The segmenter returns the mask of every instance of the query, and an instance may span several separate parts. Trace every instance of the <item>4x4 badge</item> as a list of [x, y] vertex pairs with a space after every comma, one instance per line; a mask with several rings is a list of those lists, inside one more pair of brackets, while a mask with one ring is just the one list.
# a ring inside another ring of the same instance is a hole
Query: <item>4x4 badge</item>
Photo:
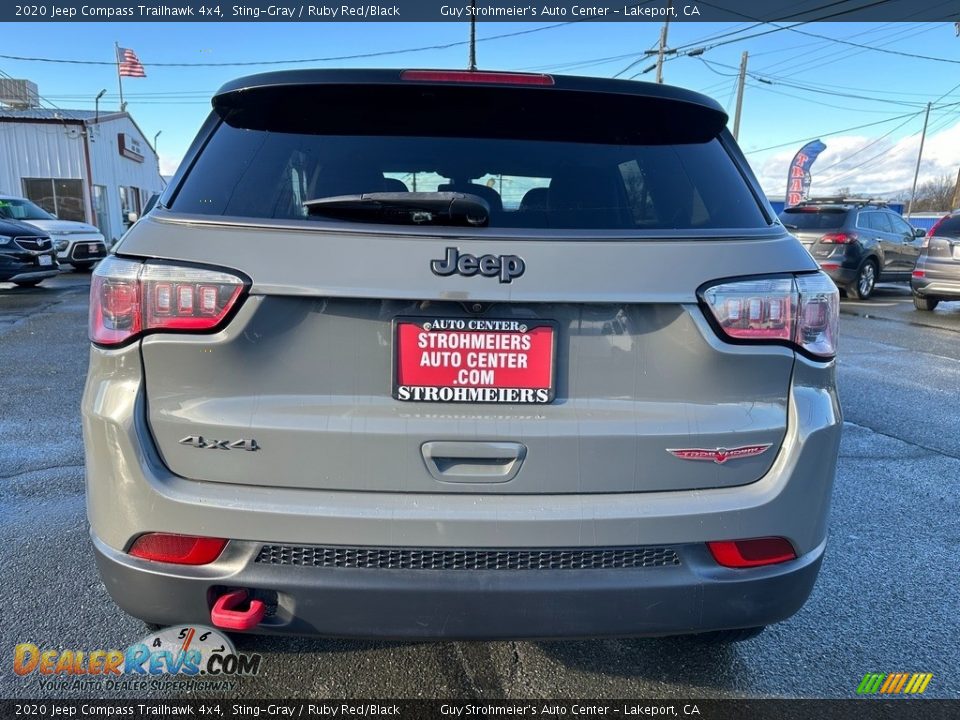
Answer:
[[179, 441], [179, 443], [193, 447], [203, 449], [220, 449], [224, 450], [239, 449], [250, 451], [256, 451], [261, 448], [255, 439], [241, 439], [232, 441], [207, 438], [200, 436], [187, 436]]
[[722, 464], [732, 459], [738, 459], [757, 456], [763, 453], [772, 446], [768, 444], [764, 444], [743, 446], [735, 448], [727, 448], [705, 449], [699, 448], [677, 449], [665, 449], [676, 457], [686, 460], [712, 461], [717, 464]]

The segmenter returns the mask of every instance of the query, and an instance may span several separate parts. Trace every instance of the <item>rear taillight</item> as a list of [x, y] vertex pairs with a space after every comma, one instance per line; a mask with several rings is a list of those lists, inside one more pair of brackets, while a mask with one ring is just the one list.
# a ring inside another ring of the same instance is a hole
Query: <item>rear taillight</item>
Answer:
[[837, 233], [829, 233], [822, 236], [819, 241], [822, 244], [834, 244], [843, 245], [850, 244], [856, 241], [858, 237], [856, 233], [839, 232]]
[[152, 561], [186, 565], [201, 565], [211, 563], [219, 557], [227, 543], [226, 539], [164, 533], [148, 533], [137, 537], [128, 552], [131, 556]]
[[90, 321], [90, 340], [99, 345], [113, 346], [123, 344], [143, 333], [154, 331], [200, 332], [214, 330], [236, 306], [246, 287], [245, 281], [237, 275], [221, 270], [128, 260], [111, 256], [101, 262], [94, 273], [91, 284]]
[[788, 277], [758, 278], [725, 282], [702, 289], [700, 295], [722, 335], [738, 342], [786, 344], [818, 359], [828, 359], [836, 354], [837, 330], [839, 315], [839, 292], [828, 276], [821, 272]]
[[551, 86], [555, 84], [552, 76], [544, 74], [506, 72], [442, 70], [403, 70], [401, 74], [401, 79], [407, 81], [456, 83], [481, 83], [485, 84]]
[[716, 562], [724, 567], [735, 568], [748, 568], [776, 564], [796, 559], [796, 552], [789, 541], [780, 537], [765, 537], [742, 540], [730, 541], [708, 542], [707, 545]]

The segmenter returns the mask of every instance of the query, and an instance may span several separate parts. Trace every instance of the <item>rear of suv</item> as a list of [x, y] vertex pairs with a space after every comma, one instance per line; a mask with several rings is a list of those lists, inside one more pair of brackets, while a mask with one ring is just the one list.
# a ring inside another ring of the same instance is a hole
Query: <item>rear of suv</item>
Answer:
[[808, 200], [784, 210], [779, 217], [786, 228], [801, 241], [821, 267], [851, 299], [868, 300], [878, 282], [909, 281], [920, 251], [922, 232], [915, 229], [882, 201], [852, 198], [824, 198]]
[[838, 291], [770, 210], [715, 101], [669, 86], [585, 78], [489, 72], [364, 70], [281, 72], [227, 83], [164, 196], [95, 271], [91, 292], [91, 360], [83, 402], [89, 520], [100, 574], [118, 606], [151, 623], [205, 622], [236, 631], [384, 638], [618, 636], [721, 632], [724, 639], [739, 639], [797, 612], [812, 590], [823, 553], [842, 420], [834, 382]]
[[960, 301], [960, 209], [938, 220], [923, 239], [921, 253], [911, 278], [911, 284], [915, 307], [920, 310], [933, 311], [941, 301]]

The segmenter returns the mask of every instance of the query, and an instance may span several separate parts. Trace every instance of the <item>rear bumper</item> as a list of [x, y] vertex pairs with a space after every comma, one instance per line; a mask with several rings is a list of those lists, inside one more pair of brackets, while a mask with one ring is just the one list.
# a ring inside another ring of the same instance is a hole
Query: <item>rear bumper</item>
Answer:
[[826, 266], [821, 265], [821, 269], [830, 277], [839, 288], [847, 288], [855, 282], [857, 273], [857, 268], [835, 267], [830, 267], [830, 260]]
[[128, 613], [159, 624], [192, 623], [211, 624], [210, 613], [214, 600], [229, 589], [246, 588], [266, 601], [271, 610], [254, 632], [395, 639], [468, 638], [536, 638], [671, 635], [772, 624], [793, 615], [809, 596], [819, 570], [824, 543], [796, 560], [765, 568], [734, 570], [718, 567], [703, 544], [675, 546], [681, 565], [648, 568], [600, 570], [407, 570], [277, 566], [255, 562], [261, 543], [232, 542], [222, 557], [210, 565], [192, 568], [138, 560], [108, 547], [94, 536], [98, 568], [113, 599]]
[[[83, 407], [88, 513], [103, 581], [119, 606], [132, 615], [157, 623], [210, 622], [211, 594], [238, 587], [276, 593], [278, 612], [257, 631], [379, 637], [523, 637], [664, 635], [769, 624], [790, 616], [801, 606], [813, 586], [823, 549], [842, 423], [834, 382], [835, 367], [796, 358], [790, 394], [786, 436], [768, 473], [748, 485], [703, 490], [580, 494], [491, 494], [329, 491], [194, 481], [173, 475], [160, 459], [148, 429], [138, 347], [110, 351], [93, 348]], [[682, 561], [680, 566], [613, 570], [377, 570], [264, 565], [253, 561], [263, 543], [404, 548], [596, 548], [651, 546], [675, 548]], [[138, 534], [154, 531], [232, 538], [223, 558], [208, 566], [189, 568], [138, 561], [123, 552]], [[712, 562], [704, 542], [766, 536], [786, 537], [801, 557], [781, 565], [749, 570], [726, 570]]]
[[929, 273], [924, 277], [920, 278], [916, 277], [911, 277], [911, 286], [914, 293], [921, 296], [929, 296], [939, 298], [951, 298], [960, 299], [960, 265], [955, 277], [944, 276], [947, 274]]

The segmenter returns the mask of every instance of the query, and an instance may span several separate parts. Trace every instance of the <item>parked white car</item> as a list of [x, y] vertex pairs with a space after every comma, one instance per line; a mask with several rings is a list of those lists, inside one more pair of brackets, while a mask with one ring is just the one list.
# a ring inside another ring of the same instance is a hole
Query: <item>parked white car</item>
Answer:
[[61, 220], [46, 211], [28, 199], [20, 197], [0, 195], [0, 219], [10, 219], [28, 223], [49, 234], [54, 244], [60, 264], [71, 264], [77, 271], [88, 271], [107, 254], [104, 237], [97, 228], [89, 224], [81, 222]]

